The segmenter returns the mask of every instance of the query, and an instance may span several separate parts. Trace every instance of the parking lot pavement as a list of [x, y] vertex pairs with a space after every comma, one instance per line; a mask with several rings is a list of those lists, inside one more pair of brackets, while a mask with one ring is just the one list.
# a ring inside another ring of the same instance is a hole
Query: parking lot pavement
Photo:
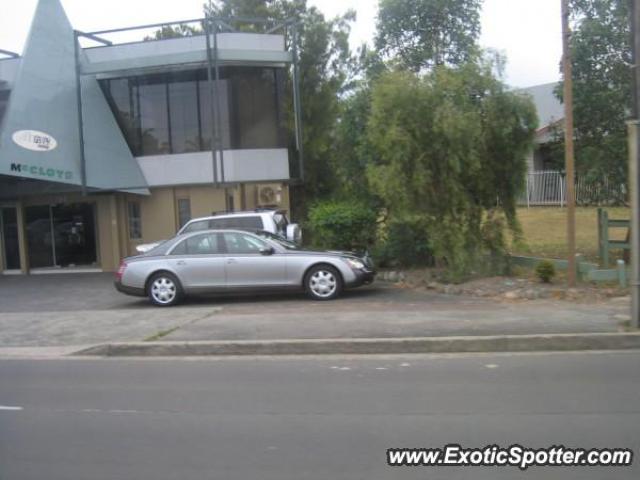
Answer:
[[334, 302], [312, 302], [301, 294], [252, 296], [201, 297], [189, 299], [181, 306], [170, 308], [151, 307], [144, 299], [124, 296], [113, 289], [111, 274], [65, 274], [61, 275], [0, 277], [0, 347], [83, 345], [107, 342], [153, 340], [187, 341], [192, 340], [238, 340], [312, 338], [355, 338], [591, 332], [617, 331], [616, 314], [626, 313], [627, 305], [618, 303], [577, 305], [566, 302], [545, 300], [523, 303], [501, 303], [490, 300], [405, 289], [382, 283], [350, 291]]

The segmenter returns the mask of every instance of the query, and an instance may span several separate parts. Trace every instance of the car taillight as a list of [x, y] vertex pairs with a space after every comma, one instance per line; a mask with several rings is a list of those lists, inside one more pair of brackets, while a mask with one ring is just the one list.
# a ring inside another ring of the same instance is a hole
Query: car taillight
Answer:
[[118, 269], [116, 273], [116, 279], [119, 281], [121, 281], [123, 275], [126, 269], [127, 265], [125, 261], [123, 259], [120, 264]]

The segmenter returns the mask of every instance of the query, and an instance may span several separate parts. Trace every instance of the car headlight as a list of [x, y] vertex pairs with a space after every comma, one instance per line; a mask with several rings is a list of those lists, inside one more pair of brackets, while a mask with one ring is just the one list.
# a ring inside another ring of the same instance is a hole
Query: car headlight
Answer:
[[365, 268], [365, 266], [363, 262], [359, 260], [350, 258], [345, 258], [346, 263], [349, 264], [350, 267], [354, 269], [361, 269]]

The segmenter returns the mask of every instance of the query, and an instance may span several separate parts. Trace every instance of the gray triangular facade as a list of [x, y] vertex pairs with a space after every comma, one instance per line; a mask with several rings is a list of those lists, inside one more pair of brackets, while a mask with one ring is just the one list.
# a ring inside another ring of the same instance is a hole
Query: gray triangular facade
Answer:
[[[82, 186], [82, 158], [79, 125], [74, 31], [58, 0], [39, 0], [19, 68], [14, 82], [0, 135], [0, 174]], [[135, 159], [132, 155], [94, 76], [81, 76], [81, 88], [86, 181], [87, 188], [116, 190], [146, 187], [146, 181]]]

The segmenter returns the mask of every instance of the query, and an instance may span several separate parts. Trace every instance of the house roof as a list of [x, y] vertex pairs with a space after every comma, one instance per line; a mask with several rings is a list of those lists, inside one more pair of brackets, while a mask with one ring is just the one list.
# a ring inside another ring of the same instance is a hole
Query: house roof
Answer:
[[518, 90], [520, 92], [530, 95], [533, 101], [537, 111], [539, 122], [539, 131], [564, 118], [564, 106], [554, 94], [554, 90], [559, 83], [554, 82], [530, 87]]

